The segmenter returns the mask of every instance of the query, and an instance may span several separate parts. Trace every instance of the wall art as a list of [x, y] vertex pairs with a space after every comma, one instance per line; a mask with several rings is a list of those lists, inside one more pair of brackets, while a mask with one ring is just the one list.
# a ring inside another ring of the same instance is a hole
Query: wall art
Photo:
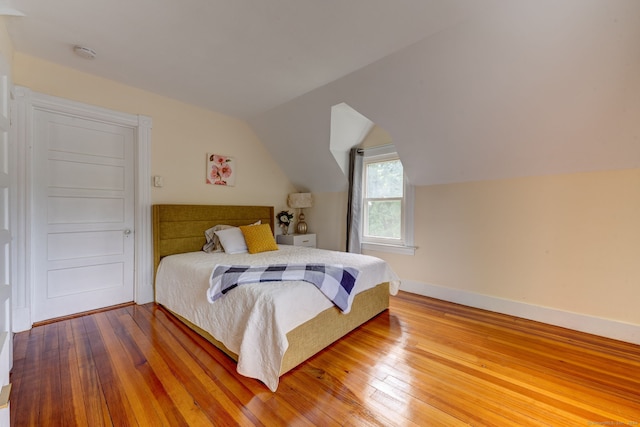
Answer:
[[233, 157], [223, 155], [207, 153], [207, 168], [206, 183], [215, 185], [232, 186], [235, 184], [236, 171], [235, 170], [235, 161]]

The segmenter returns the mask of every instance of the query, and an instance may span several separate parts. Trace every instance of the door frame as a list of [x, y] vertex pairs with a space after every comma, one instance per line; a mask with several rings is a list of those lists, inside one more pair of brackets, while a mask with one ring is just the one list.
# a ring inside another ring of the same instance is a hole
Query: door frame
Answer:
[[12, 299], [13, 273], [12, 266], [14, 242], [14, 219], [12, 215], [12, 208], [15, 202], [15, 192], [12, 184], [15, 180], [15, 140], [12, 133], [11, 126], [13, 114], [10, 104], [12, 89], [10, 66], [2, 52], [0, 52], [0, 127], [3, 132], [7, 132], [6, 139], [2, 148], [4, 165], [2, 172], [2, 188], [7, 190], [8, 194], [3, 194], [4, 204], [2, 213], [5, 221], [0, 227], [0, 243], [5, 246], [4, 259], [4, 265], [0, 282], [0, 314], [3, 326], [0, 332], [0, 397], [0, 426], [11, 426], [10, 417], [11, 413], [10, 404], [11, 379], [10, 374], [13, 367]]
[[129, 114], [35, 92], [26, 87], [16, 86], [14, 90], [14, 98], [13, 102], [16, 114], [15, 133], [17, 144], [17, 166], [18, 176], [15, 182], [17, 199], [13, 209], [13, 217], [17, 219], [14, 265], [13, 298], [13, 327], [14, 333], [32, 328], [32, 293], [36, 290], [31, 281], [34, 266], [31, 261], [31, 249], [36, 242], [32, 242], [31, 228], [33, 187], [32, 173], [33, 169], [32, 155], [33, 145], [33, 111], [40, 110], [93, 120], [134, 129], [134, 218], [134, 302], [142, 304], [154, 301], [152, 252], [150, 158], [152, 119], [146, 116]]

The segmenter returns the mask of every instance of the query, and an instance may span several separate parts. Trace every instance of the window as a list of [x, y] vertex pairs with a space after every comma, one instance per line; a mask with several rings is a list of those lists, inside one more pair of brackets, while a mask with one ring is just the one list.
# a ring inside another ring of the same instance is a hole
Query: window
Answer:
[[365, 249], [398, 251], [402, 253], [413, 253], [412, 224], [412, 205], [413, 197], [412, 188], [408, 185], [401, 162], [397, 154], [391, 148], [366, 150], [363, 161], [363, 173], [362, 210], [363, 217], [362, 238], [362, 245]]

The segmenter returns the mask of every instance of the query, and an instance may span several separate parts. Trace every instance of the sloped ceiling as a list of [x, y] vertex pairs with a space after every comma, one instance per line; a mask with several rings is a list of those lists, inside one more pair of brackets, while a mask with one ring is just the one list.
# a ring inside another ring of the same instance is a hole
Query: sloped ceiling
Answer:
[[508, 2], [488, 12], [443, 30], [355, 72], [250, 119], [251, 123], [267, 146], [276, 156], [294, 184], [310, 191], [340, 191], [346, 188], [346, 178], [332, 159], [329, 149], [331, 107], [344, 102], [390, 133], [411, 182], [420, 185], [640, 167], [640, 2], [633, 0], [538, 0], [526, 2]]
[[[392, 136], [411, 182], [417, 185], [640, 167], [640, 0], [268, 0], [188, 0], [182, 1], [70, 0], [11, 0], [11, 5], [27, 15], [23, 18], [4, 18], [16, 51], [220, 112], [247, 119], [297, 188], [307, 191], [343, 191], [346, 187], [346, 177], [330, 151], [331, 107], [345, 103]], [[95, 49], [99, 56], [90, 62], [74, 55], [72, 47], [78, 43]]]
[[[25, 18], [8, 18], [8, 31], [17, 51], [226, 114], [246, 118], [264, 111], [341, 77], [428, 36], [477, 14], [503, 0], [157, 0], [11, 0], [12, 6], [26, 14]], [[95, 61], [86, 61], [74, 55], [73, 45], [84, 45], [98, 52]]]

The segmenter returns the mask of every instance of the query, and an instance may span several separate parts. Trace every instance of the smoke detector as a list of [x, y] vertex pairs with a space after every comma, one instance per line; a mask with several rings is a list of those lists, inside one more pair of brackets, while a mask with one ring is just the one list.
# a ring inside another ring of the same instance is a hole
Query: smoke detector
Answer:
[[87, 59], [93, 59], [96, 57], [96, 53], [93, 49], [83, 46], [76, 45], [73, 49], [76, 54], [81, 57]]

